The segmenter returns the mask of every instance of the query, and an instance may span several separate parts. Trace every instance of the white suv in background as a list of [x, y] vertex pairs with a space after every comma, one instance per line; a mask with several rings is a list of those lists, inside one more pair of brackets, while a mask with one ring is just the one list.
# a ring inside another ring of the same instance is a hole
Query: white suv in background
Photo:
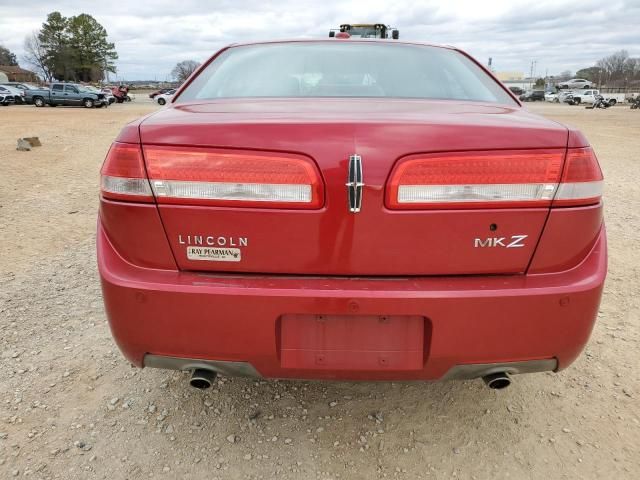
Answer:
[[575, 89], [582, 89], [593, 88], [593, 83], [585, 79], [575, 79], [571, 79], [565, 82], [560, 83], [558, 86], [561, 89], [566, 89], [570, 88]]
[[174, 94], [176, 93], [177, 89], [173, 89], [161, 94], [157, 95], [154, 99], [154, 101], [163, 106], [168, 102], [170, 102]]

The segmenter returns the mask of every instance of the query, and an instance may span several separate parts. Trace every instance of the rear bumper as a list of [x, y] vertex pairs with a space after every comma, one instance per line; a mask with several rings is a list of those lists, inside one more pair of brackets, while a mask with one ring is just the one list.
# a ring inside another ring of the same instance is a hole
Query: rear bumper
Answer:
[[[201, 364], [224, 373], [280, 378], [367, 379], [390, 380], [472, 378], [503, 368], [519, 373], [566, 368], [577, 357], [587, 342], [597, 314], [607, 267], [605, 229], [581, 265], [562, 273], [533, 275], [420, 278], [351, 278], [238, 275], [212, 275], [141, 268], [128, 263], [119, 256], [99, 225], [98, 232], [98, 262], [106, 310], [114, 338], [126, 357], [135, 365], [187, 369]], [[281, 347], [281, 319], [287, 315], [342, 315], [419, 316], [425, 318], [422, 360], [418, 368], [398, 369], [389, 364], [369, 369], [299, 368], [289, 360], [283, 367]]]

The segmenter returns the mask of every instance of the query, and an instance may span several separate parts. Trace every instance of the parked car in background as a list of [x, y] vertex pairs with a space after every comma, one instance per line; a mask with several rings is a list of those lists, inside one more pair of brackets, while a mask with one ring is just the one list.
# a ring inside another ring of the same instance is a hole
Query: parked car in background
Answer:
[[109, 87], [104, 87], [99, 90], [99, 91], [104, 94], [105, 94], [108, 100], [109, 104], [117, 103], [116, 102], [117, 100], [112, 91]]
[[175, 89], [169, 88], [162, 88], [164, 89], [160, 89], [149, 94], [149, 98], [154, 99], [157, 95], [164, 94]]
[[218, 374], [273, 378], [392, 381], [483, 378], [490, 388], [508, 387], [511, 374], [563, 370], [579, 357], [595, 325], [607, 269], [607, 252], [602, 200], [603, 176], [595, 154], [582, 132], [529, 112], [478, 62], [456, 49], [396, 41], [329, 39], [230, 45], [217, 53], [163, 109], [126, 125], [109, 150], [101, 170], [100, 205], [96, 244], [105, 311], [116, 343], [133, 365], [192, 371], [191, 386], [209, 388]]
[[119, 86], [108, 87], [111, 91], [111, 93], [115, 96], [117, 103], [121, 103], [128, 102], [132, 101], [133, 97], [132, 94], [129, 94], [129, 87], [126, 85], [117, 85]]
[[0, 85], [7, 85], [21, 90], [38, 89], [38, 86], [30, 83], [22, 82], [2, 82], [4, 83], [0, 83]]
[[525, 92], [522, 88], [513, 86], [509, 86], [511, 87], [508, 87], [510, 91], [514, 93], [517, 96], [519, 96], [525, 93]]
[[168, 102], [170, 102], [174, 95], [176, 91], [176, 89], [171, 89], [166, 92], [158, 95], [155, 97], [155, 101], [160, 105], [164, 105]]
[[117, 97], [115, 96], [111, 88], [107, 87], [103, 87], [100, 91], [106, 95], [110, 104], [115, 103], [119, 102], [118, 101]]
[[33, 84], [21, 82], [5, 82], [1, 84], [2, 85], [9, 86], [20, 90], [24, 92], [22, 99], [24, 103], [31, 103], [32, 98], [30, 92], [39, 88], [38, 86]]
[[563, 91], [558, 92], [558, 98], [560, 101], [560, 103], [569, 103], [572, 99], [573, 101], [573, 95], [574, 93], [572, 89], [568, 91], [565, 90]]
[[110, 105], [117, 102], [116, 98], [113, 94], [112, 89], [108, 87], [104, 87], [98, 90], [104, 94], [107, 98]]
[[580, 90], [573, 92], [573, 101], [572, 105], [579, 105], [583, 103], [590, 105], [596, 102], [599, 96], [602, 96], [602, 100], [611, 107], [615, 105], [616, 103], [625, 101], [625, 93], [600, 93], [600, 90], [589, 90]]
[[565, 103], [572, 104], [573, 100], [574, 91], [569, 91], [563, 90], [558, 92], [558, 98], [560, 103]]
[[579, 91], [573, 93], [574, 103], [577, 104], [583, 103], [586, 104], [592, 104], [596, 101], [598, 96], [602, 96], [604, 101], [610, 106], [614, 106], [619, 102], [625, 102], [625, 94], [623, 93], [616, 94], [600, 93], [600, 91], [596, 89], [589, 89], [587, 90]]
[[0, 92], [0, 105], [5, 106], [14, 105], [15, 103], [15, 96], [10, 94], [7, 94]]
[[40, 89], [31, 91], [33, 102], [36, 107], [43, 107], [48, 104], [53, 107], [58, 106], [81, 106], [88, 108], [108, 106], [108, 101], [106, 97], [103, 93], [96, 93], [83, 89], [82, 85], [70, 83], [52, 83], [48, 89]]
[[558, 92], [546, 92], [544, 95], [544, 99], [546, 102], [559, 103], [560, 101]]
[[115, 97], [112, 95], [109, 89], [102, 89], [89, 85], [82, 85], [82, 90], [97, 94], [101, 94], [100, 93], [104, 94], [107, 100], [107, 106], [110, 105], [116, 101]]
[[529, 90], [518, 98], [522, 101], [528, 102], [535, 101], [543, 101], [545, 100], [544, 91], [542, 90]]
[[563, 89], [583, 89], [592, 88], [593, 83], [585, 79], [575, 78], [558, 84], [558, 88]]
[[25, 94], [24, 90], [11, 86], [2, 84], [4, 85], [0, 85], [0, 94], [2, 94], [6, 97], [13, 97], [15, 104], [22, 104], [26, 103], [25, 98]]

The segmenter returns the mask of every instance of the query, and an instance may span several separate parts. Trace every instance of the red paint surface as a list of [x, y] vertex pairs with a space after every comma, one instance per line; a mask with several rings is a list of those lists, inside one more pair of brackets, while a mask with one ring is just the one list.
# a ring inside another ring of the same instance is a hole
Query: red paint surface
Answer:
[[[584, 207], [556, 207], [392, 211], [385, 207], [385, 191], [394, 164], [407, 155], [495, 150], [545, 151], [589, 146], [581, 133], [527, 112], [520, 107], [469, 102], [372, 99], [254, 100], [213, 101], [172, 106], [126, 126], [117, 141], [147, 145], [190, 146], [299, 155], [312, 159], [322, 176], [325, 206], [316, 210], [300, 210], [129, 203], [102, 199], [98, 232], [98, 262], [107, 314], [116, 341], [128, 359], [140, 367], [145, 354], [249, 362], [265, 377], [361, 379], [440, 379], [453, 365], [557, 358], [561, 369], [570, 364], [584, 347], [596, 318], [607, 267], [601, 204]], [[188, 261], [183, 239], [188, 236], [248, 238], [240, 263]], [[347, 159], [356, 153], [362, 156], [365, 182], [362, 211], [355, 215], [347, 211]], [[475, 238], [527, 236], [522, 248], [474, 248]], [[320, 315], [330, 319], [324, 328], [308, 324]], [[385, 315], [393, 320], [387, 331], [377, 323]]]
[[[131, 362], [141, 367], [145, 353], [173, 356], [250, 362], [263, 376], [283, 378], [388, 379], [438, 379], [455, 364], [500, 362], [550, 358], [557, 358], [561, 369], [570, 364], [586, 344], [596, 318], [606, 271], [606, 244], [604, 232], [580, 265], [566, 272], [541, 275], [373, 278], [307, 277], [260, 275], [214, 275], [141, 268], [125, 262], [115, 251], [100, 227], [98, 237], [98, 258], [105, 305], [112, 332], [119, 347]], [[428, 318], [432, 329], [424, 348], [424, 363], [420, 370], [388, 372], [384, 370], [368, 371], [354, 369], [326, 370], [282, 367], [278, 350], [278, 318], [289, 313], [304, 314], [416, 315]]]
[[363, 315], [293, 315], [289, 314], [281, 317], [279, 326], [281, 367], [286, 368], [329, 370], [374, 370], [387, 371], [420, 370], [423, 364], [425, 333], [425, 318], [417, 316]]

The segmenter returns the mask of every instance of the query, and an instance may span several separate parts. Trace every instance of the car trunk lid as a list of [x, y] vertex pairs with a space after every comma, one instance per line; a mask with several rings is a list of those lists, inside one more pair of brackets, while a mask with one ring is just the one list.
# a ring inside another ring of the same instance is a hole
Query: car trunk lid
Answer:
[[[193, 271], [368, 276], [491, 274], [512, 274], [526, 271], [548, 215], [549, 207], [497, 208], [436, 208], [413, 210], [390, 210], [385, 204], [385, 193], [390, 174], [398, 160], [411, 155], [450, 152], [501, 151], [564, 152], [567, 142], [566, 128], [517, 108], [480, 103], [362, 99], [258, 100], [229, 100], [176, 106], [153, 115], [142, 123], [140, 130], [143, 146], [165, 146], [212, 147], [220, 151], [303, 156], [314, 161], [324, 182], [324, 203], [320, 209], [270, 208], [159, 203], [158, 209], [179, 268]], [[358, 213], [350, 212], [348, 199], [349, 159], [356, 154], [361, 158], [363, 178], [362, 207]]]

